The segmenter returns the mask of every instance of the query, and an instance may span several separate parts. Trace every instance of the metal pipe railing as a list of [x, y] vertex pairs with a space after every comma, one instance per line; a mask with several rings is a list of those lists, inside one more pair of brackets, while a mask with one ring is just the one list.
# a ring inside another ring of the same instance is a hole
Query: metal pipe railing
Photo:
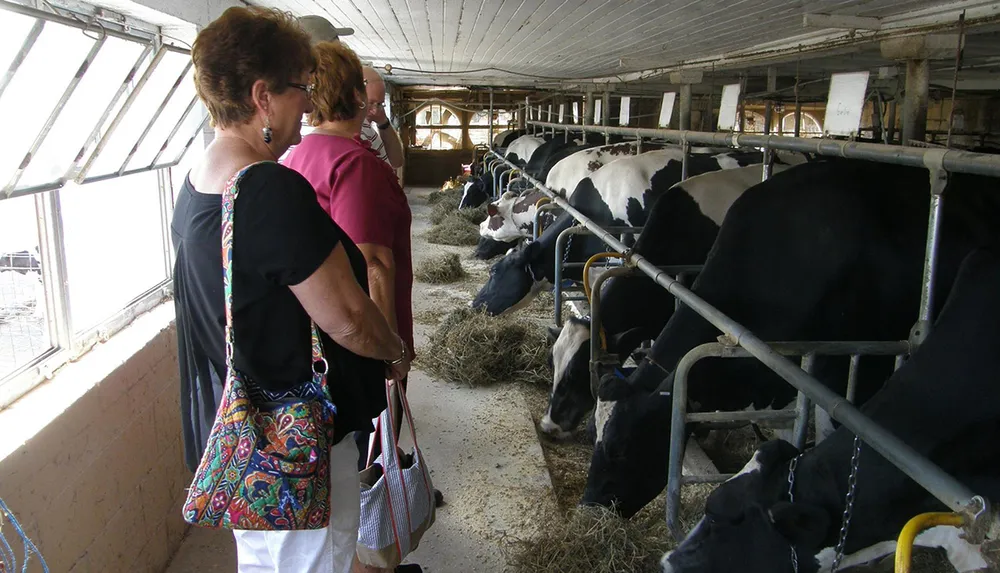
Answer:
[[[801, 450], [805, 443], [808, 418], [808, 399], [801, 390], [798, 394], [794, 410], [693, 413], [687, 413], [687, 396], [689, 373], [696, 363], [707, 358], [753, 358], [747, 350], [729, 344], [707, 343], [696, 347], [683, 356], [675, 368], [672, 389], [672, 409], [666, 495], [666, 520], [669, 532], [679, 541], [684, 535], [678, 523], [681, 487], [690, 483], [720, 483], [732, 477], [726, 473], [713, 476], [683, 476], [683, 461], [687, 436], [686, 426], [688, 422], [744, 421], [748, 422], [796, 420], [793, 430], [795, 446]], [[857, 361], [861, 355], [874, 356], [898, 356], [910, 353], [911, 347], [907, 341], [869, 342], [821, 342], [776, 342], [769, 344], [777, 354], [789, 356], [801, 356], [803, 369], [812, 369], [816, 356], [851, 356], [851, 368], [848, 381], [848, 397], [851, 398], [851, 380], [856, 377]]]
[[[971, 515], [987, 515], [982, 511], [984, 502], [967, 487], [901, 440], [862, 414], [859, 410], [782, 356], [746, 328], [706, 302], [641, 256], [634, 253], [612, 235], [577, 210], [564, 199], [536, 179], [526, 174], [525, 178], [549, 196], [552, 201], [560, 206], [612, 249], [621, 253], [628, 264], [634, 265], [747, 351], [830, 414], [832, 418], [843, 424], [902, 471], [952, 510], [965, 512]], [[851, 149], [876, 144], [863, 144], [838, 142]], [[760, 138], [762, 144], [772, 143], [766, 140], [789, 139], [775, 136]], [[918, 151], [908, 148], [899, 148], [901, 157], [908, 157], [907, 153]], [[780, 143], [771, 145], [776, 149], [785, 149]], [[716, 143], [714, 138], [704, 138], [706, 142]], [[700, 136], [693, 141], [703, 141]]]
[[772, 150], [793, 151], [835, 157], [868, 160], [907, 166], [924, 168], [940, 159], [942, 168], [948, 171], [1000, 177], [1000, 156], [954, 150], [894, 146], [890, 145], [836, 140], [824, 138], [798, 138], [785, 136], [703, 132], [642, 128], [571, 126], [541, 122], [533, 122], [542, 127], [559, 127], [573, 130], [661, 139], [677, 143], [687, 142], [693, 144], [715, 146], [768, 148]]

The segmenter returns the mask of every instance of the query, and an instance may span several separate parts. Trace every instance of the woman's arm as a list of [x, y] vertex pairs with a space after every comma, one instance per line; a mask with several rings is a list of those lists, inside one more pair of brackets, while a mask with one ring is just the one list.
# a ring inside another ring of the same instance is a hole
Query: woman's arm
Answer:
[[357, 245], [366, 260], [370, 296], [385, 318], [393, 332], [398, 333], [395, 298], [395, 262], [392, 250], [388, 247], [373, 243], [364, 243]]
[[409, 369], [409, 354], [402, 340], [392, 330], [379, 309], [365, 293], [355, 279], [343, 244], [338, 244], [328, 257], [315, 272], [302, 282], [289, 287], [311, 318], [335, 341], [345, 348], [359, 355], [389, 361], [405, 358], [403, 362], [392, 367], [392, 373], [402, 378]]

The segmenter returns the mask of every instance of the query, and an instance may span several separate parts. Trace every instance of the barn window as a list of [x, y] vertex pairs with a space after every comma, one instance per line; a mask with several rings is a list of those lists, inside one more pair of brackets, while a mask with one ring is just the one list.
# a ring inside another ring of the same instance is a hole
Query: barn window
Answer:
[[462, 145], [462, 122], [456, 111], [440, 104], [428, 104], [417, 110], [415, 116], [415, 121], [417, 128], [415, 132], [415, 146], [435, 150], [461, 149]]
[[764, 133], [765, 118], [762, 114], [752, 111], [746, 111], [744, 114], [743, 133]]
[[186, 176], [187, 164], [180, 164], [191, 147], [202, 148], [207, 113], [195, 95], [189, 52], [155, 36], [157, 28], [129, 18], [127, 27], [117, 15], [105, 10], [99, 26], [82, 13], [71, 21], [31, 7], [0, 3], [5, 32], [0, 38], [0, 69], [8, 70], [0, 89], [0, 107], [8, 134], [0, 162], [0, 409], [39, 382], [46, 374], [127, 325], [138, 314], [162, 302], [169, 293], [172, 260], [168, 225], [174, 201], [174, 190]]
[[[470, 120], [469, 127], [469, 139], [473, 145], [489, 145], [489, 109], [473, 113]], [[507, 129], [514, 123], [514, 113], [503, 109], [494, 109], [494, 117], [493, 122], [494, 134]]]
[[[800, 133], [800, 137], [822, 137], [822, 127], [819, 121], [815, 117], [810, 114], [804, 112], [801, 114]], [[782, 118], [781, 130], [783, 135], [793, 135], [795, 124], [795, 113], [789, 113]]]

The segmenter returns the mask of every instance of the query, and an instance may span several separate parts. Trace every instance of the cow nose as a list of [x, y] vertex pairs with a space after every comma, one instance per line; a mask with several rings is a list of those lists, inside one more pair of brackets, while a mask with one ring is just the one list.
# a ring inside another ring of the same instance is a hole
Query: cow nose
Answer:
[[539, 423], [539, 427], [542, 431], [544, 433], [558, 439], [565, 439], [571, 436], [571, 433], [565, 431], [557, 424], [552, 421], [550, 414], [546, 413], [540, 421]]

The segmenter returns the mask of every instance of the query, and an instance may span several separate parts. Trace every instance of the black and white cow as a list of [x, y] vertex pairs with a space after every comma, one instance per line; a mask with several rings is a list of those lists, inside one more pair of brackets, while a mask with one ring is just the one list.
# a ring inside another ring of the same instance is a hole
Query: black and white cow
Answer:
[[[927, 340], [862, 409], [865, 414], [988, 500], [1000, 496], [1000, 445], [996, 440], [1000, 427], [1000, 331], [995, 327], [1000, 310], [1000, 250], [977, 250], [966, 258], [948, 301]], [[704, 517], [676, 550], [663, 556], [662, 569], [667, 573], [793, 573], [792, 552], [796, 555], [799, 573], [828, 572], [838, 543], [853, 452], [854, 435], [843, 426], [823, 442], [800, 456], [794, 469], [794, 503], [789, 498], [790, 461], [800, 453], [793, 446], [781, 441], [764, 443], [744, 470], [708, 496]], [[860, 455], [852, 517], [841, 568], [863, 564], [893, 552], [903, 524], [917, 514], [948, 509], [865, 444]], [[943, 526], [930, 529], [917, 537], [916, 545], [945, 547], [952, 565], [961, 573], [983, 570], [988, 566], [975, 547], [959, 537], [959, 529]]]
[[[899, 340], [907, 337], [919, 304], [928, 210], [928, 176], [926, 170], [855, 161], [831, 160], [796, 166], [747, 191], [730, 208], [703, 270], [692, 287], [695, 293], [765, 340]], [[627, 379], [604, 376], [595, 413], [597, 438], [582, 502], [612, 506], [626, 515], [633, 515], [663, 489], [666, 478], [671, 399], [657, 390], [672, 387], [672, 373], [679, 359], [699, 344], [715, 341], [720, 332], [685, 305], [672, 315], [647, 356]], [[994, 222], [1000, 218], [1000, 202], [991, 179], [952, 174], [944, 208], [936, 290], [939, 302], [944, 300], [963, 258], [977, 245], [991, 242], [1000, 232]], [[692, 409], [704, 411], [783, 407], [794, 398], [793, 388], [754, 360], [708, 360], [693, 368], [688, 391]], [[859, 376], [858, 400], [871, 396], [891, 370], [891, 364], [874, 358], [862, 361]], [[846, 378], [846, 363], [817, 358], [815, 376], [842, 395]]]
[[[692, 265], [704, 263], [728, 209], [743, 192], [761, 182], [762, 168], [760, 164], [699, 175], [674, 185], [655, 202], [646, 225], [636, 241], [634, 251], [656, 265]], [[602, 325], [606, 334], [607, 350], [624, 360], [640, 341], [656, 338], [673, 312], [675, 299], [646, 276], [636, 277], [617, 277], [610, 280], [602, 291]], [[563, 328], [552, 349], [553, 385], [548, 411], [539, 424], [543, 432], [558, 437], [566, 437], [595, 405], [589, 374], [590, 345], [590, 322], [586, 320], [571, 320]], [[785, 165], [773, 165], [772, 176], [789, 168]]]
[[0, 271], [12, 271], [24, 275], [30, 272], [41, 274], [41, 264], [32, 252], [25, 250], [9, 253], [0, 254]]
[[508, 147], [511, 143], [519, 137], [528, 133], [523, 129], [517, 129], [513, 130], [505, 130], [495, 134], [493, 143], [495, 148], [503, 149]]
[[[621, 158], [602, 167], [580, 182], [569, 200], [571, 205], [599, 224], [642, 226], [654, 201], [671, 186], [681, 180], [681, 150], [672, 148], [653, 151], [636, 156]], [[558, 234], [575, 223], [570, 214], [562, 214], [537, 240], [510, 254], [493, 265], [488, 281], [476, 296], [473, 305], [495, 315], [526, 304], [541, 290], [550, 286], [554, 280], [554, 258], [555, 244]], [[734, 153], [723, 156], [692, 155], [689, 159], [689, 175], [695, 175], [753, 163], [760, 155]], [[576, 236], [573, 241], [567, 259], [571, 261], [584, 261], [602, 248], [602, 242], [592, 236]], [[566, 278], [579, 280], [580, 269], [568, 269]]]
[[[470, 178], [466, 183], [463, 190], [463, 195], [459, 203], [459, 208], [471, 208], [478, 207], [494, 196], [494, 173], [485, 171], [477, 177]], [[523, 135], [514, 140], [507, 148], [505, 158], [523, 168], [528, 162], [537, 149], [546, 143], [542, 138], [530, 135]], [[502, 171], [508, 171], [505, 166]]]

